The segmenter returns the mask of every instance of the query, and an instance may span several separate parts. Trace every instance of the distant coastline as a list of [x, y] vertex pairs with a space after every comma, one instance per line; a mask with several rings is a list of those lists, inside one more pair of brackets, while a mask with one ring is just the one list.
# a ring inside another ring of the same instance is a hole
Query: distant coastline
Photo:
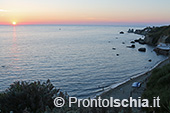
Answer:
[[[144, 43], [151, 45], [154, 45], [162, 42], [161, 38], [164, 37], [166, 37], [166, 39], [164, 39], [164, 43], [168, 43], [170, 43], [170, 42], [167, 41], [165, 42], [165, 40], [169, 40], [170, 36], [170, 34], [166, 33], [170, 28], [170, 26], [163, 26], [161, 27], [147, 27], [141, 30], [137, 29], [138, 30], [130, 29], [129, 28], [128, 33], [133, 33], [145, 36], [144, 40], [142, 40], [144, 39], [139, 39], [139, 44], [140, 42], [140, 40], [145, 42]], [[130, 78], [126, 80], [121, 82], [121, 83], [114, 84], [109, 87], [105, 89], [106, 90], [96, 95], [95, 97], [99, 95], [104, 95], [104, 93], [105, 93], [116, 88], [121, 86], [121, 85], [125, 84], [133, 79], [135, 79], [146, 74], [147, 73], [149, 73], [154, 69], [158, 67], [165, 62], [167, 62], [167, 61], [169, 57], [168, 56], [165, 60], [161, 61], [156, 64], [146, 72], [138, 74], [137, 75]], [[160, 37], [158, 38], [156, 43], [154, 43], [153, 38], [154, 38], [158, 31], [159, 33], [161, 30], [161, 34], [157, 35]], [[154, 36], [154, 37], [147, 37], [151, 35]]]
[[[116, 98], [123, 99], [128, 99], [130, 97], [136, 98], [137, 100], [137, 97], [141, 97], [146, 87], [146, 84], [154, 69], [159, 68], [170, 63], [170, 58], [168, 55], [167, 58], [165, 60], [161, 61], [156, 64], [146, 72], [140, 74], [118, 84], [116, 84], [110, 87], [111, 88], [104, 91], [95, 97], [100, 96], [103, 98], [115, 97], [113, 98], [118, 99]], [[170, 26], [165, 27], [157, 28], [157, 29], [162, 30], [162, 28], [164, 28], [164, 31], [156, 31], [161, 33], [161, 36], [159, 33], [158, 37], [160, 37], [156, 39], [157, 41], [158, 42], [153, 41], [156, 40], [153, 38], [157, 36], [154, 35], [158, 33], [152, 31], [156, 28], [151, 29], [149, 28], [147, 28], [143, 30], [137, 30], [136, 34], [144, 35], [145, 37], [144, 41], [146, 42], [144, 43], [151, 45], [155, 45], [155, 46], [160, 43], [162, 43], [162, 41], [161, 39], [164, 38], [164, 43], [170, 43], [170, 42], [168, 42], [170, 34], [166, 34], [166, 30], [168, 29], [169, 31]], [[142, 84], [140, 88], [134, 89], [133, 89], [131, 85], [135, 82], [140, 82]], [[135, 112], [141, 112], [141, 108], [132, 108], [132, 111]], [[134, 30], [129, 29], [128, 33], [135, 33]], [[149, 36], [151, 35], [151, 31], [153, 37]], [[165, 38], [163, 37], [167, 37]]]

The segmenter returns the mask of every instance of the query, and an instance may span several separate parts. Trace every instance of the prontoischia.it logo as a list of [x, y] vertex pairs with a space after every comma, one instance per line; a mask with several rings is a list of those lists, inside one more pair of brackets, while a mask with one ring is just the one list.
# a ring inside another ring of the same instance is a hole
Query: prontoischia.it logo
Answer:
[[[100, 97], [93, 99], [78, 99], [75, 97], [69, 97], [68, 101], [69, 107], [72, 107], [73, 103], [75, 105], [76, 103], [77, 107], [82, 107], [80, 106], [87, 107], [160, 107], [159, 103], [160, 99], [159, 96], [157, 97], [153, 97], [153, 104], [151, 105], [149, 105], [149, 100], [147, 99], [143, 99], [140, 97], [137, 98], [139, 99], [133, 99], [131, 96], [129, 99], [125, 99], [119, 100], [121, 99], [115, 99], [112, 97], [111, 97], [108, 99], [103, 99]], [[57, 107], [63, 107], [65, 104], [65, 100], [61, 97], [56, 97], [54, 100], [54, 105]]]

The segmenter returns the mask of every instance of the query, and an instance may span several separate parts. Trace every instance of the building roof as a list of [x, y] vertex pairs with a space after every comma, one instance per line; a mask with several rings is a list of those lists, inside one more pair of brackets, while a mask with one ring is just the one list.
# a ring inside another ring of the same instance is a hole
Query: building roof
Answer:
[[159, 43], [161, 44], [157, 45], [156, 49], [157, 48], [163, 50], [170, 50], [170, 44]]

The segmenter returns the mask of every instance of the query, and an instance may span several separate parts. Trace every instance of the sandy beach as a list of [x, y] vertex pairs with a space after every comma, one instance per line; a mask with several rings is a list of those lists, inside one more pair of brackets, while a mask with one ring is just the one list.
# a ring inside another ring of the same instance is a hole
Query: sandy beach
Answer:
[[[106, 98], [113, 97], [115, 99], [128, 99], [129, 97], [133, 97], [134, 99], [138, 99], [139, 96], [140, 98], [146, 86], [147, 81], [151, 74], [153, 70], [153, 69], [161, 67], [169, 63], [170, 63], [169, 59], [167, 59], [163, 61], [156, 66], [151, 70], [147, 72], [146, 73], [141, 75], [137, 77], [132, 79], [125, 83], [120, 85], [117, 87], [113, 89], [109, 89], [111, 90], [105, 92], [100, 95], [102, 98]], [[134, 82], [139, 82], [141, 83], [141, 87], [139, 88], [132, 88], [133, 81]], [[139, 112], [140, 108], [133, 108], [133, 111], [135, 111]]]

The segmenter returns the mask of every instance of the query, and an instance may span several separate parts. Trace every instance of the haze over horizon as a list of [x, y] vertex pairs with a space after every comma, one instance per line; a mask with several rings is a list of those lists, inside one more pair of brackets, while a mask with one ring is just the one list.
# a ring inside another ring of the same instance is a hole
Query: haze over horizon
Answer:
[[18, 25], [41, 24], [83, 24], [101, 25], [124, 24], [166, 24], [170, 23], [170, 14], [169, 16], [170, 8], [169, 6], [170, 2], [169, 0], [163, 0], [165, 1], [159, 0], [142, 0], [144, 1], [138, 0], [104, 0], [61, 0], [63, 1], [57, 0], [53, 0], [49, 1], [45, 0], [16, 0], [18, 1], [10, 0], [1, 0], [0, 3], [0, 25], [11, 25], [12, 22], [16, 22]]

